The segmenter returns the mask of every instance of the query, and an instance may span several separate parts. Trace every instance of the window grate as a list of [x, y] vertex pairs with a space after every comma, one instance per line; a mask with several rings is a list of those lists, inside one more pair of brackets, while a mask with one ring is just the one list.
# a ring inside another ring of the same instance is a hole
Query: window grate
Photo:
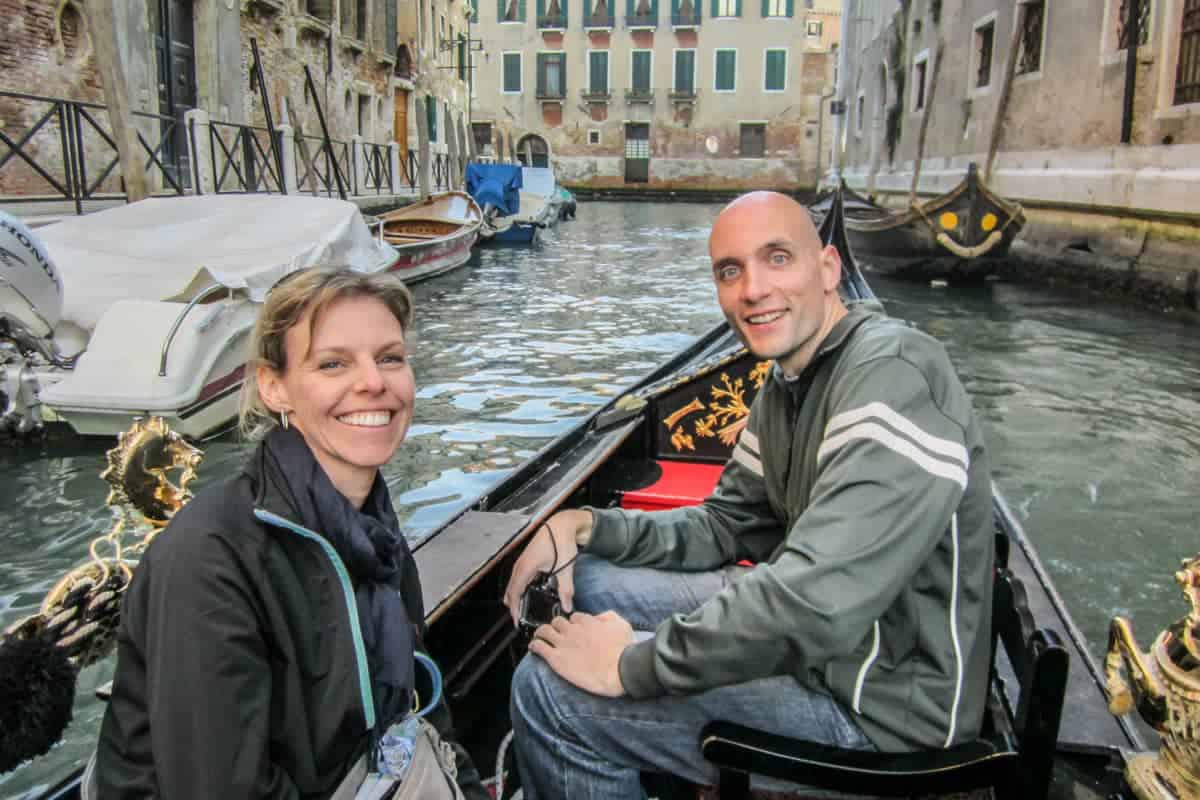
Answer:
[[995, 27], [994, 23], [989, 23], [977, 29], [976, 33], [978, 66], [976, 77], [976, 87], [981, 88], [990, 85]]
[[[1129, 13], [1131, 0], [1121, 0], [1119, 7], [1117, 26], [1117, 49], [1125, 49], [1129, 46], [1128, 25]], [[1147, 44], [1148, 40], [1150, 17], [1150, 0], [1138, 0], [1138, 46]]]
[[1016, 71], [1018, 75], [1038, 72], [1041, 68], [1042, 52], [1042, 41], [1044, 24], [1045, 2], [1031, 2], [1026, 5], [1018, 52]]
[[1200, 102], [1200, 0], [1186, 0], [1183, 10], [1178, 61], [1177, 65], [1174, 104]]

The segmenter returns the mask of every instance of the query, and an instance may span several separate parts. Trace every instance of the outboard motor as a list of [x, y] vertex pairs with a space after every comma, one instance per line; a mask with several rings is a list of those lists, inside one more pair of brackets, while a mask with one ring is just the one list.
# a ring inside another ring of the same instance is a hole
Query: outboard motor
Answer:
[[49, 257], [47, 250], [30, 229], [10, 214], [0, 211], [0, 430], [25, 435], [39, 431], [43, 426], [38, 379], [31, 367], [29, 358], [53, 360], [55, 351], [51, 337], [61, 317], [63, 304], [63, 288], [60, 276]]

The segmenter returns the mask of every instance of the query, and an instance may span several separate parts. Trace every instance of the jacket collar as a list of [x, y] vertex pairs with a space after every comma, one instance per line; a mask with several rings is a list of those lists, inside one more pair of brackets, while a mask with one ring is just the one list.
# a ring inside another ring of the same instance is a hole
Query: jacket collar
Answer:
[[254, 504], [256, 509], [261, 509], [282, 518], [295, 525], [303, 527], [302, 515], [288, 488], [287, 483], [279, 467], [267, 452], [264, 442], [260, 441], [253, 456], [246, 464], [244, 471], [251, 480], [254, 491]]
[[868, 320], [878, 315], [875, 308], [867, 304], [855, 304], [849, 308], [848, 312], [825, 337], [813, 358], [800, 375], [790, 381], [777, 361], [773, 362], [770, 374], [773, 380], [780, 386], [794, 391], [806, 388], [811, 381], [815, 372], [828, 357], [838, 351], [847, 343], [854, 331]]

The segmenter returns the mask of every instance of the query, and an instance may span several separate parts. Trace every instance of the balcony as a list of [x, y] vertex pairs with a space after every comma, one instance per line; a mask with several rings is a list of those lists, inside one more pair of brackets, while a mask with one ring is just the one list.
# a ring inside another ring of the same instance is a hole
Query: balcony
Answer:
[[649, 88], [635, 88], [631, 89], [627, 89], [625, 93], [625, 101], [627, 105], [648, 104], [653, 104], [654, 100], [654, 90]]
[[560, 14], [540, 16], [537, 19], [537, 29], [545, 31], [565, 31], [567, 22], [565, 14]]
[[671, 14], [672, 28], [675, 31], [681, 31], [696, 30], [700, 26], [701, 18], [700, 12], [698, 9], [691, 12], [676, 12]]
[[583, 101], [591, 103], [607, 103], [611, 98], [611, 92], [607, 89], [585, 88], [581, 90], [581, 97]]
[[591, 14], [584, 18], [584, 28], [586, 32], [598, 31], [596, 32], [611, 31], [615, 26], [615, 18], [613, 13], [605, 14]]
[[551, 102], [561, 104], [565, 98], [565, 93], [562, 88], [538, 86], [536, 92], [536, 99], [541, 102]]
[[658, 20], [656, 14], [634, 14], [626, 16], [626, 28], [631, 31], [646, 30], [652, 31], [656, 29]]

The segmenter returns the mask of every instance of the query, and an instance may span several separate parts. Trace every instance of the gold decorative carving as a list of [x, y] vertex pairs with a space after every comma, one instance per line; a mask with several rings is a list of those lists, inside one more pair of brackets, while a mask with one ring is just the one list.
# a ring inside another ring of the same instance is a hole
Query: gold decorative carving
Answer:
[[1184, 561], [1175, 576], [1191, 606], [1189, 613], [1158, 636], [1149, 652], [1143, 653], [1134, 636], [1131, 623], [1121, 616], [1112, 620], [1105, 666], [1110, 711], [1118, 716], [1129, 713], [1135, 706], [1140, 716], [1161, 734], [1160, 753], [1143, 753], [1130, 757], [1125, 773], [1127, 782], [1141, 800], [1175, 800], [1200, 798], [1200, 649], [1197, 642], [1200, 623], [1200, 555]]
[[[674, 428], [680, 421], [693, 414], [707, 412], [706, 416], [693, 421], [692, 428], [694, 435], [701, 438], [719, 438], [724, 445], [733, 446], [747, 423], [749, 412], [749, 404], [746, 399], [746, 379], [756, 391], [762, 388], [771, 365], [770, 361], [757, 362], [746, 378], [731, 378], [728, 373], [722, 372], [719, 377], [719, 383], [710, 387], [711, 400], [707, 403], [697, 398], [676, 410], [663, 420], [668, 428]], [[670, 439], [677, 452], [687, 449], [694, 450], [694, 439], [684, 434], [682, 429], [677, 429]]]
[[[107, 452], [107, 467], [100, 475], [111, 487], [106, 503], [118, 511], [118, 517], [109, 531], [90, 542], [91, 561], [67, 573], [45, 596], [38, 613], [16, 622], [4, 635], [25, 638], [49, 635], [80, 668], [103, 658], [114, 645], [122, 594], [129, 585], [137, 558], [169, 520], [191, 497], [187, 487], [194, 478], [203, 453], [172, 432], [161, 418], [154, 417], [146, 421], [136, 420], [130, 430], [120, 435], [117, 446]], [[136, 541], [126, 545], [123, 534], [135, 531]], [[179, 472], [178, 485], [171, 483], [172, 474]]]

